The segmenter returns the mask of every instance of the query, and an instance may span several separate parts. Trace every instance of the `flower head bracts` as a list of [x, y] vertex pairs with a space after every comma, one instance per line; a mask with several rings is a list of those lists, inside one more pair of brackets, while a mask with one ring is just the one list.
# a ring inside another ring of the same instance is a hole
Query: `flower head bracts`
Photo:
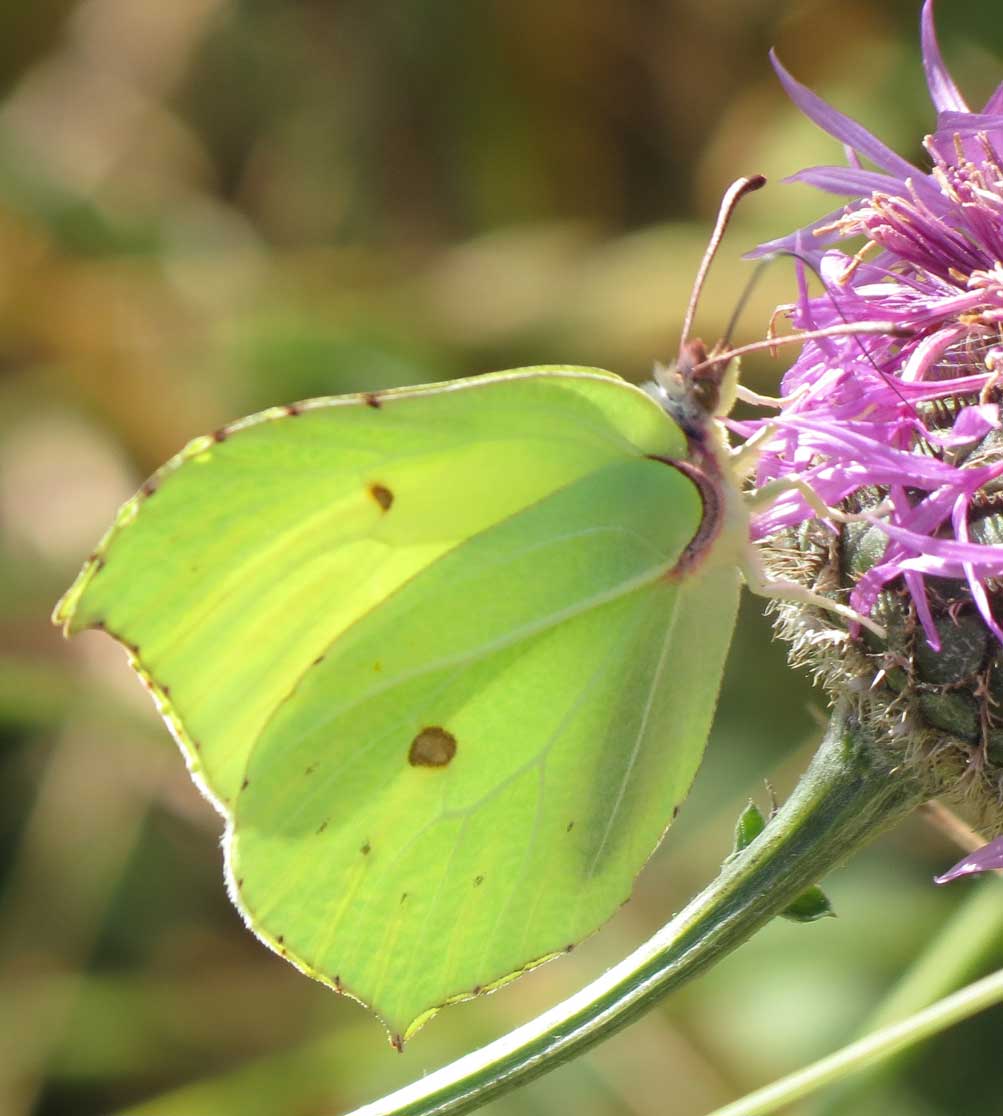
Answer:
[[[774, 62], [785, 89], [806, 115], [847, 146], [851, 166], [808, 168], [793, 178], [851, 199], [840, 211], [756, 251], [757, 256], [786, 250], [799, 257], [799, 298], [785, 309], [795, 328], [812, 330], [849, 323], [897, 322], [896, 335], [841, 335], [809, 341], [784, 379], [779, 414], [764, 422], [734, 424], [745, 435], [767, 424], [773, 432], [759, 461], [757, 484], [785, 477], [806, 482], [830, 507], [844, 506], [863, 490], [881, 492], [882, 500], [867, 512], [888, 537], [884, 555], [855, 583], [850, 604], [864, 615], [872, 609], [883, 587], [900, 578], [911, 594], [928, 643], [940, 648], [928, 597], [931, 577], [967, 581], [973, 602], [991, 631], [1003, 642], [1003, 631], [993, 614], [986, 583], [1003, 577], [1003, 546], [972, 542], [974, 522], [1003, 503], [1003, 486], [985, 487], [1003, 476], [1003, 452], [989, 455], [980, 449], [999, 427], [1003, 390], [1003, 85], [978, 114], [970, 111], [942, 62], [933, 27], [932, 0], [926, 0], [922, 14], [923, 55], [929, 91], [938, 114], [936, 131], [924, 141], [932, 166], [927, 172], [901, 158], [854, 121], [825, 104]], [[753, 520], [755, 537], [765, 538], [816, 514], [794, 489]], [[825, 293], [810, 294], [804, 264], [818, 271]], [[852, 256], [833, 244], [863, 236], [865, 245]], [[869, 159], [879, 170], [862, 169], [860, 158]]]

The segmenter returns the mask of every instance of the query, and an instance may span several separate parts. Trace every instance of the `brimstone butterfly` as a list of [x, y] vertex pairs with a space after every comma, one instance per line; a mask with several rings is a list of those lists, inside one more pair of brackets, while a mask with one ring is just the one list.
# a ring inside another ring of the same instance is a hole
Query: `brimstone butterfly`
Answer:
[[[650, 393], [596, 368], [546, 366], [375, 394], [320, 399], [263, 412], [191, 442], [129, 501], [54, 613], [67, 633], [101, 627], [123, 644], [184, 752], [194, 779], [226, 818], [226, 868], [230, 894], [253, 932], [305, 972], [372, 1007], [399, 1045], [441, 1005], [495, 987], [586, 937], [618, 908], [691, 785], [707, 736], [736, 612], [748, 514], [730, 474], [727, 444], [714, 421], [728, 358], [706, 362], [696, 341]], [[762, 181], [746, 179], [728, 192], [714, 243], [736, 198]]]

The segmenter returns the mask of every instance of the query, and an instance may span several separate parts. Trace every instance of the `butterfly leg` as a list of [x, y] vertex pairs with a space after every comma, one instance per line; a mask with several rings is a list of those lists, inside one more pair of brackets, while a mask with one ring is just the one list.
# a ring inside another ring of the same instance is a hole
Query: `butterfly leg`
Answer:
[[[766, 598], [791, 600], [834, 613], [853, 623], [860, 624], [881, 638], [886, 638], [885, 628], [849, 607], [813, 591], [800, 583], [789, 579], [771, 577], [766, 571], [759, 552], [750, 544], [740, 560], [743, 577], [751, 592]], [[854, 513], [847, 513], [827, 505], [809, 483], [801, 479], [789, 476], [777, 478], [744, 495], [744, 503], [750, 514], [769, 506], [785, 493], [794, 492], [800, 495], [819, 520], [831, 523], [846, 523], [864, 520], [868, 518]], [[741, 460], [747, 449], [753, 462], [759, 451], [760, 434], [769, 438], [771, 431], [765, 428], [750, 439], [737, 451], [732, 460], [733, 468], [737, 461], [739, 469], [746, 463]], [[879, 514], [880, 507], [872, 510]]]
[[789, 579], [771, 577], [764, 568], [761, 557], [754, 547], [750, 546], [740, 559], [741, 573], [750, 591], [759, 596], [770, 599], [779, 599], [798, 602], [836, 614], [852, 623], [859, 624], [883, 639], [887, 636], [885, 629], [874, 621], [849, 607], [813, 591], [800, 583]]
[[[774, 479], [759, 487], [744, 493], [745, 504], [751, 514], [765, 508], [786, 492], [795, 491], [799, 493], [819, 519], [845, 523], [848, 517], [843, 513], [826, 505], [806, 481], [794, 477], [786, 476]], [[750, 437], [740, 446], [732, 451], [729, 461], [730, 471], [736, 483], [740, 486], [750, 478], [762, 451], [762, 444], [775, 434], [775, 427], [765, 426]]]
[[[854, 517], [826, 505], [806, 481], [790, 476], [776, 478], [745, 494], [745, 501], [751, 512], [757, 511], [773, 502], [778, 496], [790, 491], [798, 491], [819, 518], [837, 522], [848, 522]], [[738, 447], [732, 450], [729, 461], [731, 475], [739, 485], [749, 480], [761, 454], [763, 443], [768, 441], [775, 432], [775, 427], [767, 426], [759, 430]]]
[[826, 504], [810, 485], [806, 481], [790, 477], [781, 477], [767, 483], [745, 495], [745, 503], [751, 515], [768, 507], [780, 496], [790, 492], [795, 492], [800, 495], [819, 519], [825, 521], [844, 523], [861, 519], [858, 515], [843, 512]]
[[799, 478], [789, 476], [777, 478], [755, 489], [745, 492], [743, 496], [746, 507], [752, 515], [769, 506], [785, 493], [795, 492], [800, 495], [819, 520], [835, 523], [871, 522], [890, 509], [890, 502], [882, 502], [869, 509], [868, 515], [846, 512], [825, 503], [809, 483]]
[[775, 432], [775, 426], [766, 426], [757, 431], [737, 447], [731, 449], [729, 459], [730, 470], [737, 483], [741, 484], [751, 477], [762, 450], [762, 446]]
[[[868, 518], [856, 514], [843, 512], [826, 504], [808, 483], [802, 479], [790, 476], [776, 478], [759, 487], [745, 493], [744, 498], [747, 507], [752, 514], [775, 501], [779, 496], [791, 491], [799, 493], [819, 519], [842, 523], [858, 521]], [[768, 441], [776, 431], [776, 426], [768, 425], [759, 430], [738, 447], [731, 451], [729, 461], [730, 473], [739, 486], [749, 479], [762, 452], [763, 443]], [[870, 509], [870, 516], [880, 515], [885, 509], [885, 504]]]

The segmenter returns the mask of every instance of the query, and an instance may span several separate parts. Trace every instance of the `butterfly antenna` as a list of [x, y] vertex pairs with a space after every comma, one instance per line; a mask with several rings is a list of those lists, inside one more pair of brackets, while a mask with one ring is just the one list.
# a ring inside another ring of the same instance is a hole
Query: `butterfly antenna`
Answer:
[[759, 189], [767, 183], [763, 175], [738, 178], [727, 190], [722, 200], [713, 233], [708, 244], [694, 282], [682, 329], [680, 346], [684, 346], [688, 339], [705, 279], [733, 212], [739, 200], [748, 193]]
[[765, 259], [759, 261], [747, 282], [736, 304], [720, 342], [717, 348], [727, 350], [729, 344], [741, 316], [745, 309], [756, 286], [760, 280], [771, 260]]
[[[912, 336], [914, 332], [911, 328], [902, 326], [892, 321], [875, 321], [866, 323], [847, 323], [811, 330], [804, 330], [792, 334], [767, 338], [731, 349], [726, 354], [727, 358], [738, 357], [755, 352], [832, 337], [849, 336], [857, 336], [871, 334], [900, 337]], [[711, 356], [690, 368], [691, 373], [699, 373], [719, 363], [721, 356]]]

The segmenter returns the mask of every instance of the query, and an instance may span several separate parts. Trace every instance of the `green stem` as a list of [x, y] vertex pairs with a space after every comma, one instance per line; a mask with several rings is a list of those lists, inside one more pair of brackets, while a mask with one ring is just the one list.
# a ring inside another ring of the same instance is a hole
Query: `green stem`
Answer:
[[[1003, 906], [998, 880], [978, 885], [860, 1029], [858, 1042], [863, 1042], [888, 1027], [908, 1019], [959, 988], [997, 954], [1003, 925]], [[865, 1089], [873, 1088], [876, 1078], [902, 1072], [903, 1057], [883, 1056], [879, 1063], [867, 1071], [847, 1078], [831, 1089], [818, 1110], [824, 1116], [855, 1113], [860, 1106], [860, 1095]]]
[[711, 1116], [768, 1116], [848, 1074], [882, 1061], [903, 1050], [1003, 1001], [1003, 969], [958, 991], [906, 1019], [891, 1025], [848, 1046], [800, 1071], [796, 1072], [715, 1111]]
[[559, 1005], [493, 1043], [352, 1114], [358, 1116], [450, 1116], [469, 1111], [554, 1068], [631, 1023], [668, 992], [688, 981], [741, 944], [822, 876], [925, 799], [922, 788], [901, 770], [888, 769], [855, 716], [837, 707], [821, 745], [795, 791], [759, 837], [742, 854], [726, 863], [719, 877], [670, 922], [621, 963]]

